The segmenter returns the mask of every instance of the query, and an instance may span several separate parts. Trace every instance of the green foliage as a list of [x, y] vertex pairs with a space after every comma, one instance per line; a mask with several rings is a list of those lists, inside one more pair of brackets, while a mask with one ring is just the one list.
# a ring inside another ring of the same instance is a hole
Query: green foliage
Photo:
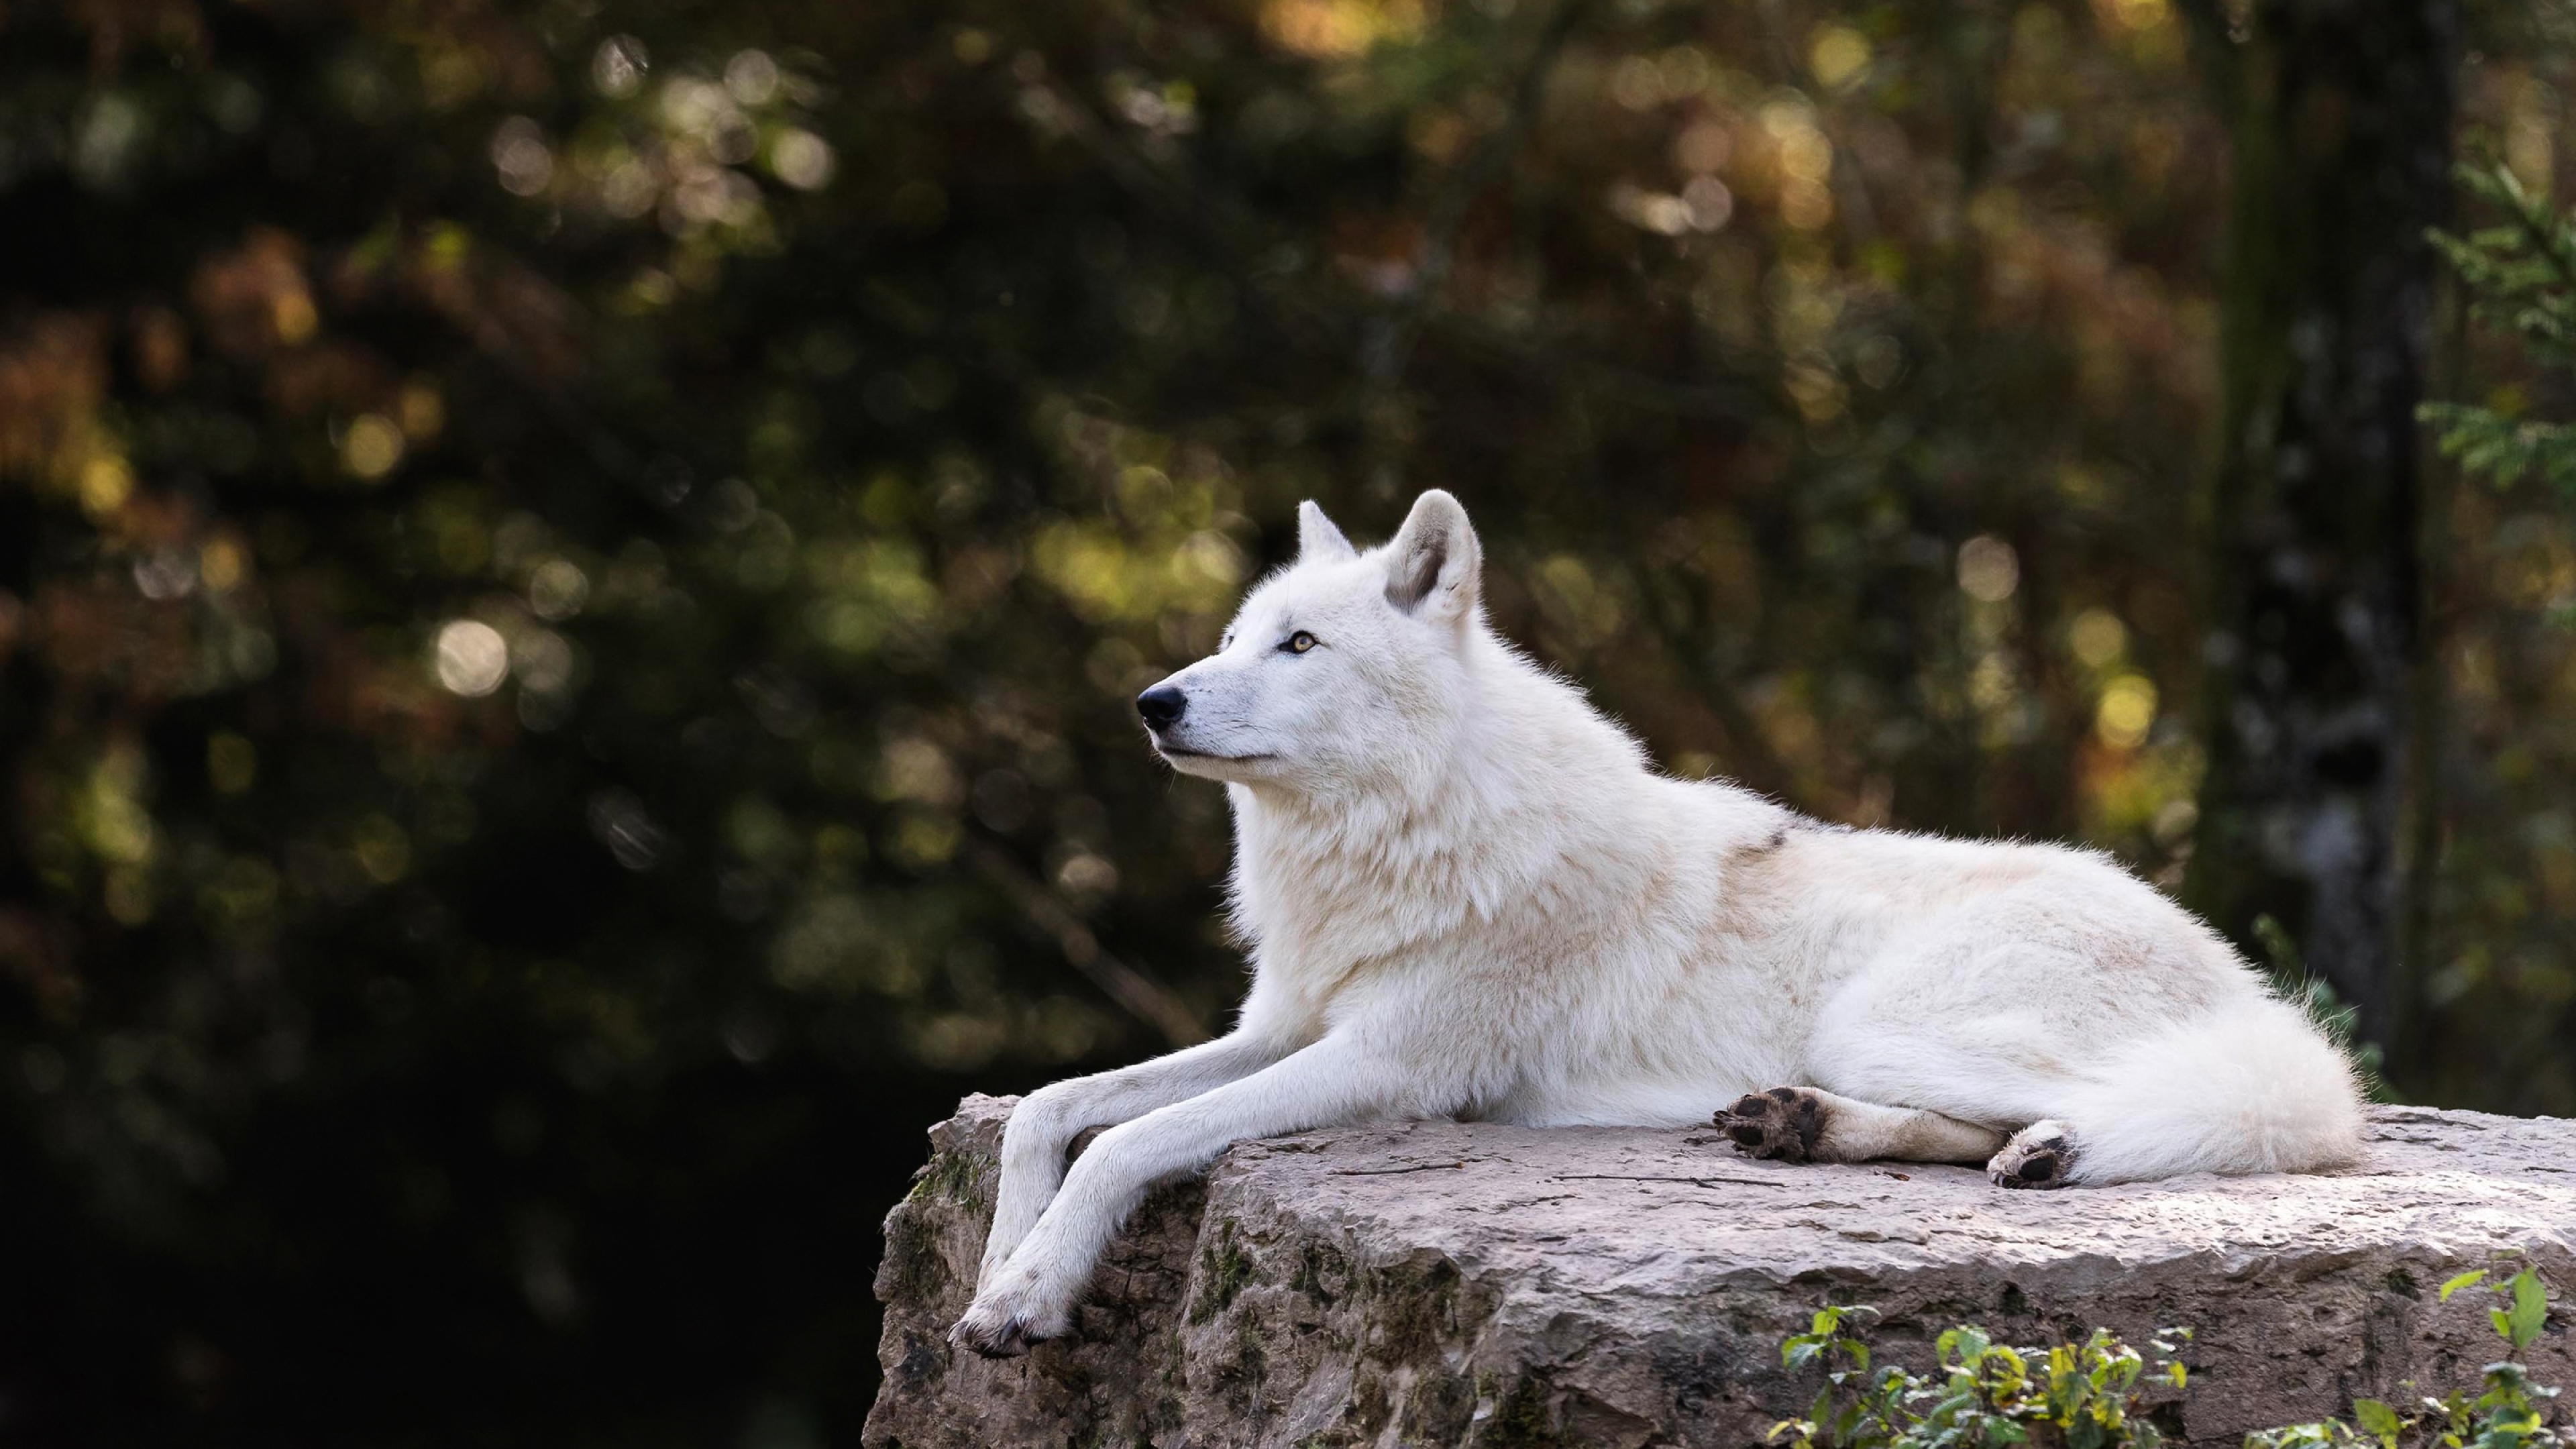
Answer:
[[[2062, 1446], [2066, 1449], [2151, 1449], [2166, 1440], [2147, 1412], [2157, 1391], [2186, 1392], [2190, 1371], [2178, 1356], [2191, 1337], [2189, 1329], [2163, 1329], [2152, 1342], [2152, 1362], [2101, 1329], [2082, 1341], [2045, 1348], [1998, 1346], [1983, 1329], [1961, 1325], [1938, 1336], [1935, 1371], [1921, 1375], [1894, 1364], [1877, 1364], [1856, 1326], [1873, 1308], [1827, 1306], [1816, 1313], [1809, 1330], [1782, 1342], [1782, 1363], [1793, 1371], [1822, 1367], [1824, 1383], [1804, 1417], [1773, 1426], [1769, 1439], [1793, 1449], [1996, 1449], [2005, 1445]], [[2496, 1299], [2490, 1324], [2508, 1348], [2505, 1359], [2485, 1366], [2481, 1391], [2424, 1396], [2405, 1409], [2368, 1397], [2354, 1400], [2350, 1418], [2295, 1424], [2248, 1435], [2248, 1449], [2511, 1449], [2549, 1438], [2545, 1414], [2559, 1390], [2535, 1383], [2519, 1358], [2541, 1333], [2549, 1298], [2536, 1269], [2526, 1265], [2499, 1282], [2487, 1269], [2460, 1274], [2440, 1286], [2437, 1303], [2481, 1286]]]
[[2508, 1345], [2506, 1357], [2483, 1367], [2481, 1391], [2424, 1395], [2404, 1409], [2376, 1399], [2356, 1398], [2350, 1418], [2295, 1424], [2247, 1436], [2247, 1449], [2344, 1449], [2348, 1446], [2375, 1446], [2379, 1449], [2513, 1449], [2535, 1442], [2556, 1443], [2545, 1422], [2558, 1388], [2535, 1383], [2519, 1358], [2540, 1335], [2547, 1310], [2547, 1291], [2535, 1268], [2526, 1265], [2499, 1283], [2487, 1269], [2464, 1273], [2443, 1283], [2436, 1300], [2446, 1303], [2458, 1292], [2482, 1288], [2498, 1302], [2487, 1314], [2494, 1333]]
[[[2556, 212], [2544, 197], [2531, 193], [2511, 168], [2499, 162], [2459, 168], [2458, 178], [2470, 194], [2502, 214], [2502, 222], [2462, 237], [2435, 230], [2430, 237], [2468, 289], [2473, 315], [2518, 337], [2533, 362], [2561, 373], [2576, 373], [2576, 216]], [[2522, 392], [2508, 387], [2486, 404], [2424, 403], [2418, 416], [2435, 427], [2441, 452], [2458, 460], [2464, 471], [2503, 486], [2536, 475], [2576, 505], [2576, 425], [2524, 417]]]
[[1824, 1362], [1827, 1380], [1804, 1418], [1775, 1425], [1769, 1438], [1802, 1449], [1985, 1449], [2014, 1444], [2061, 1445], [2076, 1449], [2160, 1445], [2164, 1436], [2144, 1414], [2147, 1396], [2157, 1385], [2182, 1390], [2189, 1371], [2174, 1355], [2189, 1331], [2170, 1329], [2152, 1342], [2158, 1357], [2151, 1362], [2101, 1329], [2082, 1342], [2043, 1349], [1997, 1345], [1983, 1329], [1961, 1325], [1936, 1339], [1936, 1370], [1923, 1376], [1891, 1364], [1873, 1370], [1868, 1345], [1843, 1325], [1872, 1309], [1829, 1307], [1818, 1312], [1809, 1332], [1784, 1341], [1783, 1360], [1793, 1370]]

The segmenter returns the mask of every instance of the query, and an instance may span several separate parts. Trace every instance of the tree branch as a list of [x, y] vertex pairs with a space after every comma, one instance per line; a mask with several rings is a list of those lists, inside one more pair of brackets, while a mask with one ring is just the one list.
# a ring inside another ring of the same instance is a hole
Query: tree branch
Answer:
[[967, 842], [968, 859], [1003, 891], [1032, 923], [1055, 939], [1065, 959], [1133, 1017], [1158, 1029], [1176, 1049], [1206, 1040], [1208, 1034], [1195, 1015], [1164, 987], [1106, 951], [1071, 906], [999, 848], [979, 839]]

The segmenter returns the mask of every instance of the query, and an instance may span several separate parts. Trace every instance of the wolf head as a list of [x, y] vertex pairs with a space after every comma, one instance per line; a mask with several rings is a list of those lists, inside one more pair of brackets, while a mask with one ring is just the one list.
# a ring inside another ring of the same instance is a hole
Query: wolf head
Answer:
[[1299, 506], [1299, 556], [1250, 592], [1215, 653], [1160, 681], [1136, 699], [1157, 752], [1184, 773], [1240, 784], [1313, 792], [1366, 784], [1443, 756], [1468, 706], [1474, 655], [1493, 642], [1483, 623], [1480, 599], [1481, 546], [1462, 506], [1445, 490], [1422, 493], [1394, 539], [1362, 553], [1311, 500]]

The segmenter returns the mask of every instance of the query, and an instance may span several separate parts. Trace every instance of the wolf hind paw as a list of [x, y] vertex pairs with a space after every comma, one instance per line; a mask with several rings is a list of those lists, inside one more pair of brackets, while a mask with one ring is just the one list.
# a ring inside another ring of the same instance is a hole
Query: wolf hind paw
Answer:
[[1711, 1120], [1742, 1153], [1750, 1157], [1800, 1163], [1810, 1162], [1827, 1113], [1824, 1103], [1813, 1090], [1783, 1086], [1742, 1097], [1731, 1107], [1717, 1111]]
[[2015, 1189], [2058, 1189], [2070, 1185], [2070, 1175], [2080, 1153], [2076, 1142], [2064, 1126], [2052, 1120], [2043, 1120], [2018, 1131], [1986, 1165], [1990, 1177], [1998, 1186]]

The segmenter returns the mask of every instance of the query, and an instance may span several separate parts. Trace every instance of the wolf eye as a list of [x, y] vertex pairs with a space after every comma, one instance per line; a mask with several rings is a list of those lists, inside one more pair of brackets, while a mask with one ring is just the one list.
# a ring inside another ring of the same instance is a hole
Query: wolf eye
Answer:
[[1295, 654], [1302, 654], [1314, 648], [1319, 641], [1309, 632], [1301, 630], [1295, 632], [1281, 644], [1280, 649]]

